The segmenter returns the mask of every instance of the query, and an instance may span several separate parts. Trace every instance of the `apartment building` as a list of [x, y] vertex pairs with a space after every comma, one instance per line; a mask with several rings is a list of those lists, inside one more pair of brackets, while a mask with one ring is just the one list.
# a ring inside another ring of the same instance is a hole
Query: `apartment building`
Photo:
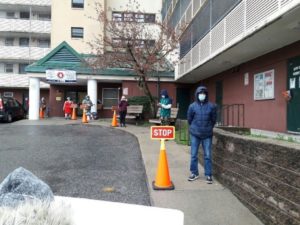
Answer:
[[[180, 63], [176, 66], [175, 81], [188, 85], [184, 92], [193, 97], [193, 93], [189, 93], [189, 89], [202, 84], [208, 87], [211, 101], [216, 102], [219, 107], [219, 125], [240, 126], [272, 131], [300, 133], [300, 16], [300, 0], [272, 0], [268, 1], [252, 0], [228, 0], [224, 1], [212, 0], [164, 0], [162, 11], [162, 18], [171, 26], [181, 32], [182, 37], [180, 45]], [[188, 99], [183, 97], [178, 104], [183, 105]], [[187, 25], [183, 32], [178, 29], [182, 24]]]
[[[41, 58], [49, 53], [51, 44], [50, 40], [51, 32], [51, 0], [0, 0], [0, 93], [7, 96], [13, 96], [20, 100], [19, 101], [24, 103], [25, 98], [28, 98], [28, 76], [25, 71], [25, 67]], [[47, 93], [49, 86], [48, 84], [41, 82], [41, 88], [43, 93]]]
[[[88, 94], [94, 103], [98, 102], [102, 102], [103, 108], [100, 110], [96, 103], [93, 107], [91, 111], [97, 111], [101, 117], [112, 117], [111, 107], [117, 104], [121, 95], [134, 96], [144, 95], [142, 91], [137, 87], [136, 76], [129, 70], [122, 68], [118, 68], [104, 69], [100, 72], [95, 72], [84, 63], [87, 58], [95, 52], [88, 43], [94, 40], [105, 32], [103, 25], [97, 21], [97, 8], [95, 4], [101, 4], [102, 9], [106, 10], [108, 18], [115, 21], [124, 22], [133, 21], [145, 26], [149, 26], [161, 18], [160, 10], [162, 6], [161, 0], [147, 1], [138, 0], [139, 7], [138, 11], [129, 0], [124, 1], [110, 0], [69, 0], [65, 1], [57, 0], [52, 0], [51, 6], [52, 10], [51, 21], [51, 43], [52, 51], [48, 54], [26, 68], [27, 74], [29, 77], [29, 96], [30, 102], [29, 119], [39, 119], [38, 108], [38, 102], [41, 96], [41, 91], [40, 81], [49, 84], [49, 93], [46, 99], [49, 103], [50, 109], [50, 116], [63, 116], [62, 108], [65, 97], [71, 97], [74, 102], [81, 103], [84, 97]], [[154, 77], [150, 79], [150, 90], [156, 96], [160, 88], [167, 88], [171, 94], [175, 95], [174, 72], [163, 72], [159, 73], [159, 78]], [[77, 113], [82, 114], [79, 108]]]

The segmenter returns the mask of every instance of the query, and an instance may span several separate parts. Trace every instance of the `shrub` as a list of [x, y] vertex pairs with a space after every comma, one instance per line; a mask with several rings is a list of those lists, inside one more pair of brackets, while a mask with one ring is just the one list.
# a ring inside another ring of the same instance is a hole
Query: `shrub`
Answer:
[[[129, 105], [143, 105], [143, 112], [149, 112], [151, 111], [150, 102], [150, 98], [147, 96], [132, 96], [134, 97], [129, 97], [128, 100]], [[156, 97], [155, 98], [156, 100]]]

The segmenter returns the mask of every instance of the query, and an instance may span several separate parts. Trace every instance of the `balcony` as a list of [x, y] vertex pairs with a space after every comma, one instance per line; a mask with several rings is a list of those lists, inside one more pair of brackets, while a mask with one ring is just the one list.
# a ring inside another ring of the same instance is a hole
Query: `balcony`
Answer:
[[10, 46], [1, 46], [0, 49], [0, 57], [1, 59], [10, 60], [25, 60], [23, 59], [35, 61], [40, 59], [50, 52], [50, 48], [30, 47]]
[[[0, 73], [0, 87], [17, 88], [15, 87], [22, 88], [28, 88], [29, 86], [29, 76], [25, 74], [12, 74]], [[40, 82], [40, 88], [49, 88], [49, 84], [42, 82]]]
[[27, 5], [44, 6], [51, 6], [51, 0], [0, 0], [0, 4], [7, 5]]
[[33, 20], [16, 19], [12, 19], [0, 18], [0, 32], [24, 32], [29, 33], [27, 32], [34, 33], [40, 33], [49, 34], [50, 36], [51, 30], [51, 21]]
[[[199, 42], [194, 45], [180, 61], [176, 68], [175, 79], [180, 82], [194, 83], [241, 64], [262, 55], [290, 44], [299, 40], [300, 34], [300, 20], [299, 16], [300, 10], [300, 2], [297, 0], [274, 0], [270, 1], [250, 0], [243, 0], [226, 16], [202, 38]], [[197, 10], [187, 10], [181, 21], [190, 18], [194, 15], [186, 15], [186, 13], [191, 14]], [[200, 9], [200, 5], [197, 5], [198, 9]], [[196, 1], [192, 1], [192, 4]]]

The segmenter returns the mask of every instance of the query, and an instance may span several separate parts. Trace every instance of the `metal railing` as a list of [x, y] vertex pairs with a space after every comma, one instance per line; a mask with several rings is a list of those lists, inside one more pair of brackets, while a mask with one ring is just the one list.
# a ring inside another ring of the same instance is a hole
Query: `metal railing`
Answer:
[[[217, 120], [216, 125], [219, 126], [225, 126], [244, 127], [245, 125], [245, 108], [244, 104], [229, 104], [227, 105], [221, 105], [217, 107]], [[180, 142], [186, 142], [189, 146], [190, 144], [190, 139], [189, 128], [187, 120], [184, 120], [178, 119], [176, 125], [177, 139]]]
[[11, 46], [0, 46], [0, 58], [3, 59], [11, 59], [15, 60], [17, 59], [34, 60], [38, 60], [40, 59], [50, 52], [51, 49], [49, 48], [33, 47], [29, 47]]
[[[236, 6], [214, 27], [196, 44], [192, 47], [184, 57], [179, 61], [177, 71], [179, 72], [174, 75], [176, 80], [180, 78], [194, 69], [197, 68], [213, 58], [236, 44], [252, 34], [283, 15], [294, 8], [299, 7], [299, 0], [277, 0], [271, 1], [251, 0], [243, 0]], [[204, 5], [202, 0], [200, 5], [198, 3], [196, 9], [193, 4], [198, 1], [191, 1], [191, 6], [193, 9], [193, 13], [187, 8], [177, 26], [181, 27], [182, 21], [186, 22], [186, 18], [193, 18], [203, 5]], [[185, 14], [190, 13], [190, 16]], [[190, 38], [192, 41], [192, 34]], [[191, 58], [194, 58], [192, 62]]]
[[32, 20], [18, 19], [14, 19], [0, 18], [0, 32], [12, 32], [39, 33], [49, 34], [50, 36], [51, 30], [51, 21], [39, 20]]
[[244, 104], [224, 104], [226, 105], [221, 105], [217, 107], [217, 125], [220, 126], [225, 126], [244, 127], [245, 125], [245, 108]]
[[9, 5], [9, 4], [22, 5], [28, 5], [45, 6], [51, 6], [51, 0], [0, 0], [0, 4]]

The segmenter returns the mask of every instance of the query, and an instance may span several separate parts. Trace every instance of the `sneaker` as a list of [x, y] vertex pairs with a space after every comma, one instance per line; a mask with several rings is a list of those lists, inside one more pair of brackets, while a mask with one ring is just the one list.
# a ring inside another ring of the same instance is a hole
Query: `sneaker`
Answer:
[[213, 182], [212, 177], [211, 176], [207, 176], [206, 179], [206, 183], [208, 184], [212, 184]]
[[193, 181], [199, 178], [199, 175], [192, 174], [188, 177], [188, 181]]

